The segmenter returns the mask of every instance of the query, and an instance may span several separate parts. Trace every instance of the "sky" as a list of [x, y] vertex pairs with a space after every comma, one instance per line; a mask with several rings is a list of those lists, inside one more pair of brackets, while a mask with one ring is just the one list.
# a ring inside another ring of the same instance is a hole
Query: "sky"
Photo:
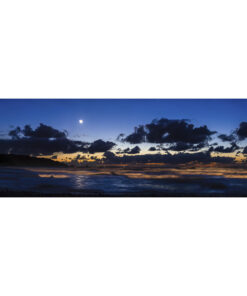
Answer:
[[[246, 118], [247, 100], [235, 99], [4, 99], [0, 99], [0, 153], [25, 154], [38, 156], [59, 153], [65, 155], [79, 152], [88, 154], [103, 153], [110, 151], [129, 154], [162, 153], [174, 153], [207, 151], [211, 153], [220, 153], [222, 157], [225, 152], [230, 156], [246, 153], [247, 127]], [[233, 136], [232, 140], [224, 140], [218, 137], [221, 134]], [[139, 132], [141, 137], [134, 128], [141, 125], [145, 130]], [[156, 119], [155, 129], [151, 130], [149, 124]], [[132, 149], [137, 145], [136, 150], [123, 152], [126, 149]], [[206, 160], [204, 155], [199, 155], [198, 159]], [[47, 127], [51, 129], [48, 136], [45, 131]], [[148, 151], [151, 146], [156, 146], [154, 151]], [[120, 134], [124, 134], [121, 141], [117, 139]], [[29, 131], [25, 131], [25, 125], [29, 125]], [[165, 161], [174, 161], [174, 159], [166, 158]], [[116, 157], [113, 161], [120, 161]], [[100, 138], [104, 141], [97, 142]], [[162, 143], [162, 148], [157, 146]], [[244, 124], [240, 129], [240, 123]], [[8, 133], [14, 130], [14, 134]], [[161, 129], [163, 134], [159, 135]], [[225, 148], [230, 149], [226, 152]]]
[[[195, 126], [206, 125], [212, 130], [216, 130], [221, 133], [229, 133], [238, 126], [240, 122], [246, 120], [247, 100], [233, 99], [186, 99], [182, 100], [174, 99], [108, 99], [85, 99], [81, 100], [73, 99], [32, 99], [11, 99], [7, 100], [0, 100], [0, 134], [7, 133], [12, 126], [23, 126], [29, 123], [33, 128], [43, 123], [60, 130], [66, 129], [71, 139], [87, 140], [92, 141], [101, 138], [108, 140], [115, 141], [119, 133], [128, 133], [132, 132], [134, 127], [140, 124], [145, 124], [150, 122], [154, 119], [164, 117], [170, 119], [190, 119]], [[78, 122], [81, 118], [84, 122], [81, 126]]]

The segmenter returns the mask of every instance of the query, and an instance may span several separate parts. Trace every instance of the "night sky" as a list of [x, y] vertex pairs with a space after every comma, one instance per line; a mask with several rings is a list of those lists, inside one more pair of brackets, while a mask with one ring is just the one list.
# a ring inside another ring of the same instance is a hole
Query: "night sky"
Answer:
[[[210, 99], [206, 100], [198, 99], [185, 100], [137, 99], [119, 99], [115, 100], [95, 99], [85, 99], [81, 100], [65, 99], [40, 99], [30, 100], [19, 99], [15, 100], [0, 100], [0, 124], [1, 132], [7, 132], [11, 126], [23, 126], [28, 123], [35, 128], [40, 123], [44, 123], [58, 129], [67, 129], [71, 138], [78, 137], [85, 139], [94, 140], [102, 137], [106, 140], [114, 140], [119, 133], [130, 133], [135, 126], [149, 122], [156, 118], [164, 117], [170, 119], [190, 119], [197, 126], [206, 124], [209, 128], [214, 129], [222, 133], [227, 133], [236, 128], [239, 123], [246, 120], [247, 100], [229, 99]], [[82, 126], [78, 124], [78, 119], [83, 119], [84, 123]]]
[[[6, 100], [0, 99], [0, 135], [1, 139], [8, 139], [10, 130], [18, 126], [21, 128], [28, 124], [34, 129], [38, 127], [40, 123], [50, 126], [58, 130], [67, 130], [69, 139], [92, 142], [98, 139], [116, 142], [118, 148], [132, 147], [131, 143], [123, 143], [115, 141], [120, 133], [128, 134], [133, 133], [134, 127], [152, 122], [152, 120], [163, 118], [180, 120], [187, 119], [197, 127], [205, 125], [212, 131], [218, 131], [217, 135], [213, 135], [214, 139], [219, 134], [230, 134], [238, 127], [240, 123], [246, 121], [247, 100], [235, 99], [161, 99], [83, 99], [16, 99]], [[147, 151], [152, 144], [148, 143], [139, 143], [142, 150]], [[217, 139], [218, 144], [224, 146], [229, 143], [224, 143]], [[78, 123], [81, 118], [83, 120], [83, 124]]]

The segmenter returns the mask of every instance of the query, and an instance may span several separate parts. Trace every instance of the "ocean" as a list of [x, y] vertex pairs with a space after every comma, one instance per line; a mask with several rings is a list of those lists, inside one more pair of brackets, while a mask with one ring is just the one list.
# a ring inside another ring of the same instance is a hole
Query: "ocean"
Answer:
[[83, 170], [38, 168], [24, 168], [0, 167], [0, 188], [1, 196], [12, 196], [30, 196], [67, 196], [159, 196], [170, 197], [197, 196], [247, 196], [247, 178], [226, 178], [223, 176], [198, 175], [182, 176], [178, 178], [171, 177], [164, 174], [164, 178], [161, 177], [157, 178], [151, 174], [147, 179], [146, 173], [142, 175], [140, 171], [131, 173], [136, 177], [125, 175], [108, 174], [110, 172], [100, 172], [96, 170], [87, 171]]

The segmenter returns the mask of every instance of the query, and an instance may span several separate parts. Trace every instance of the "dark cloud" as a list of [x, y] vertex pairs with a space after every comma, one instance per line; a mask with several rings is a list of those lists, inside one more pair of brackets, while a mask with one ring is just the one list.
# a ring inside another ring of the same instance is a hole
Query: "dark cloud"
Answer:
[[239, 140], [243, 140], [247, 138], [247, 122], [241, 122], [239, 127], [236, 131], [237, 137], [238, 135]]
[[226, 163], [233, 163], [234, 159], [230, 157], [212, 157], [210, 152], [185, 153], [178, 153], [173, 155], [171, 154], [150, 154], [130, 156], [131, 155], [117, 156], [111, 152], [107, 152], [104, 154], [105, 158], [105, 162], [114, 163], [153, 163], [176, 164], [180, 164], [192, 162], [211, 163], [209, 162]]
[[18, 139], [20, 134], [22, 131], [20, 127], [16, 127], [15, 129], [10, 131], [8, 135], [13, 139]]
[[121, 149], [122, 148], [118, 148], [116, 152], [114, 153], [118, 154], [122, 154], [123, 153]]
[[135, 128], [135, 132], [129, 135], [124, 138], [124, 135], [122, 134], [121, 133], [118, 137], [118, 139], [124, 142], [127, 142], [131, 144], [136, 144], [140, 143], [145, 142], [146, 134], [146, 132], [144, 126], [140, 125], [142, 126], [136, 127]]
[[222, 140], [224, 142], [233, 142], [235, 140], [235, 136], [232, 134], [229, 135], [223, 134], [219, 135], [218, 138]]
[[206, 143], [201, 143], [196, 145], [189, 143], [179, 142], [167, 148], [166, 147], [166, 151], [167, 149], [173, 151], [178, 151], [176, 152], [183, 151], [196, 151], [194, 152], [198, 151], [206, 146]]
[[130, 153], [128, 152], [132, 149], [129, 148], [127, 148], [123, 150], [118, 150], [118, 154]]
[[135, 146], [135, 147], [131, 149], [130, 148], [126, 148], [125, 151], [124, 149], [122, 153], [131, 154], [136, 154], [140, 153], [141, 150], [139, 146]]
[[97, 160], [97, 157], [95, 156], [91, 156], [90, 159], [93, 160]]
[[123, 133], [120, 133], [117, 138], [116, 140], [119, 141], [123, 141], [124, 135]]
[[[215, 132], [208, 129], [207, 125], [196, 127], [187, 120], [171, 120], [163, 118], [159, 120], [154, 120], [148, 124], [138, 126], [132, 134], [125, 136], [120, 133], [118, 140], [132, 144], [143, 143], [156, 143], [148, 150], [158, 152], [154, 154], [139, 155], [141, 150], [139, 146], [122, 150], [119, 148], [115, 154], [109, 151], [117, 144], [100, 139], [91, 143], [73, 140], [69, 139], [66, 131], [61, 131], [42, 123], [34, 130], [29, 124], [23, 128], [19, 127], [13, 128], [9, 133], [10, 139], [0, 139], [0, 153], [4, 154], [8, 154], [45, 155], [51, 155], [56, 153], [104, 153], [106, 162], [127, 163], [144, 162], [165, 163], [184, 163], [193, 161], [204, 162], [231, 162], [234, 160], [229, 157], [212, 157], [210, 152], [225, 153], [231, 153], [241, 149], [236, 143], [236, 139], [242, 140], [247, 138], [247, 122], [242, 122], [239, 127], [231, 135], [222, 134], [218, 136], [223, 142], [229, 142], [230, 147], [220, 146], [217, 143], [209, 144], [211, 137]], [[75, 157], [75, 161], [83, 158], [79, 154]], [[247, 147], [245, 147], [242, 153], [247, 155]], [[166, 154], [158, 153], [165, 150]], [[116, 154], [124, 154], [122, 157]], [[173, 151], [178, 153], [174, 154]], [[234, 139], [234, 141], [229, 140]]]
[[72, 140], [67, 138], [67, 131], [60, 131], [50, 126], [41, 123], [37, 129], [33, 130], [28, 124], [22, 129], [18, 127], [10, 131], [9, 136], [13, 139], [0, 139], [0, 153], [7, 154], [12, 153], [12, 154], [41, 155], [49, 155], [60, 152], [63, 153], [74, 153], [78, 152], [87, 153], [105, 152], [111, 149], [115, 144], [111, 142], [106, 142], [102, 140], [98, 140], [92, 143], [85, 142]]
[[112, 149], [116, 144], [112, 142], [108, 141], [106, 141], [106, 142], [100, 139], [98, 140], [97, 140], [90, 144], [90, 146], [88, 148], [88, 152], [92, 154], [94, 153], [105, 152]]
[[237, 144], [233, 142], [230, 147], [218, 146], [213, 148], [212, 146], [210, 149], [210, 151], [212, 151], [220, 153], [230, 153], [234, 152], [240, 148]]
[[134, 148], [127, 148], [123, 150], [119, 148], [117, 150], [115, 153], [116, 154], [136, 154], [140, 153], [141, 150], [139, 146], [135, 146]]
[[158, 120], [154, 120], [149, 124], [141, 125], [135, 129], [134, 133], [131, 134], [125, 137], [121, 136], [122, 142], [128, 142], [132, 144], [142, 143], [144, 142], [162, 144], [167, 144], [172, 145], [169, 149], [176, 151], [180, 151], [189, 149], [194, 150], [200, 149], [198, 145], [204, 147], [206, 143], [210, 140], [212, 135], [216, 133], [214, 131], [210, 131], [206, 125], [198, 127], [196, 127], [188, 122], [189, 121], [184, 119], [180, 120], [171, 120], [164, 118]]
[[87, 160], [87, 157], [84, 155], [80, 155], [78, 159], [78, 155], [77, 154], [76, 160]]
[[152, 123], [146, 125], [147, 133], [147, 141], [151, 143], [179, 143], [198, 144], [209, 140], [211, 135], [213, 135], [215, 132], [208, 130], [207, 126], [203, 126], [196, 128], [193, 124], [189, 124], [187, 120], [184, 119], [180, 120], [171, 120], [164, 118], [152, 121]]
[[25, 125], [24, 129], [22, 129], [19, 127], [17, 127], [9, 132], [9, 136], [10, 136], [14, 139], [20, 138], [21, 135], [25, 137], [32, 138], [45, 138], [49, 139], [54, 138], [56, 139], [61, 138], [66, 138], [67, 134], [67, 131], [60, 131], [50, 126], [40, 123], [40, 125], [34, 130], [32, 129], [30, 125]]
[[169, 147], [169, 150], [176, 151], [183, 151], [188, 150], [193, 148], [193, 144], [190, 144], [182, 142], [180, 142], [176, 143], [176, 144]]
[[108, 151], [104, 153], [105, 160], [109, 162], [115, 162], [113, 161], [118, 160], [121, 158], [117, 156], [113, 153], [114, 152]]
[[57, 139], [35, 138], [20, 138], [16, 139], [12, 139], [8, 140], [4, 139], [0, 139], [0, 153], [5, 154], [16, 154], [39, 155], [49, 155], [57, 152], [66, 153], [75, 153], [77, 152], [88, 153], [88, 152], [92, 154], [98, 152], [104, 152], [110, 150], [115, 144], [111, 142], [105, 142], [101, 140], [97, 140], [91, 144], [87, 143], [88, 142], [75, 141], [65, 138]]
[[88, 144], [83, 142], [75, 141], [65, 138], [57, 139], [35, 138], [20, 138], [18, 139], [9, 139], [11, 140], [0, 139], [0, 153], [5, 154], [14, 154], [37, 155], [50, 155], [57, 152], [66, 153], [87, 152], [87, 148]]
[[198, 151], [203, 148], [208, 147], [208, 143], [203, 142], [196, 145], [193, 145], [191, 149], [189, 150], [192, 151]]
[[139, 146], [136, 146], [130, 150], [129, 154], [136, 154], [140, 153], [141, 150]]

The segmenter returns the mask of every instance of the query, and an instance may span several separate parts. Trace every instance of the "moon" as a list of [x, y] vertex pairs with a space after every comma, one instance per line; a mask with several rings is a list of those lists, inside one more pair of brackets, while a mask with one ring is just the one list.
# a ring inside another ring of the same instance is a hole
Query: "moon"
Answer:
[[83, 120], [81, 118], [79, 121], [79, 124], [83, 124]]

